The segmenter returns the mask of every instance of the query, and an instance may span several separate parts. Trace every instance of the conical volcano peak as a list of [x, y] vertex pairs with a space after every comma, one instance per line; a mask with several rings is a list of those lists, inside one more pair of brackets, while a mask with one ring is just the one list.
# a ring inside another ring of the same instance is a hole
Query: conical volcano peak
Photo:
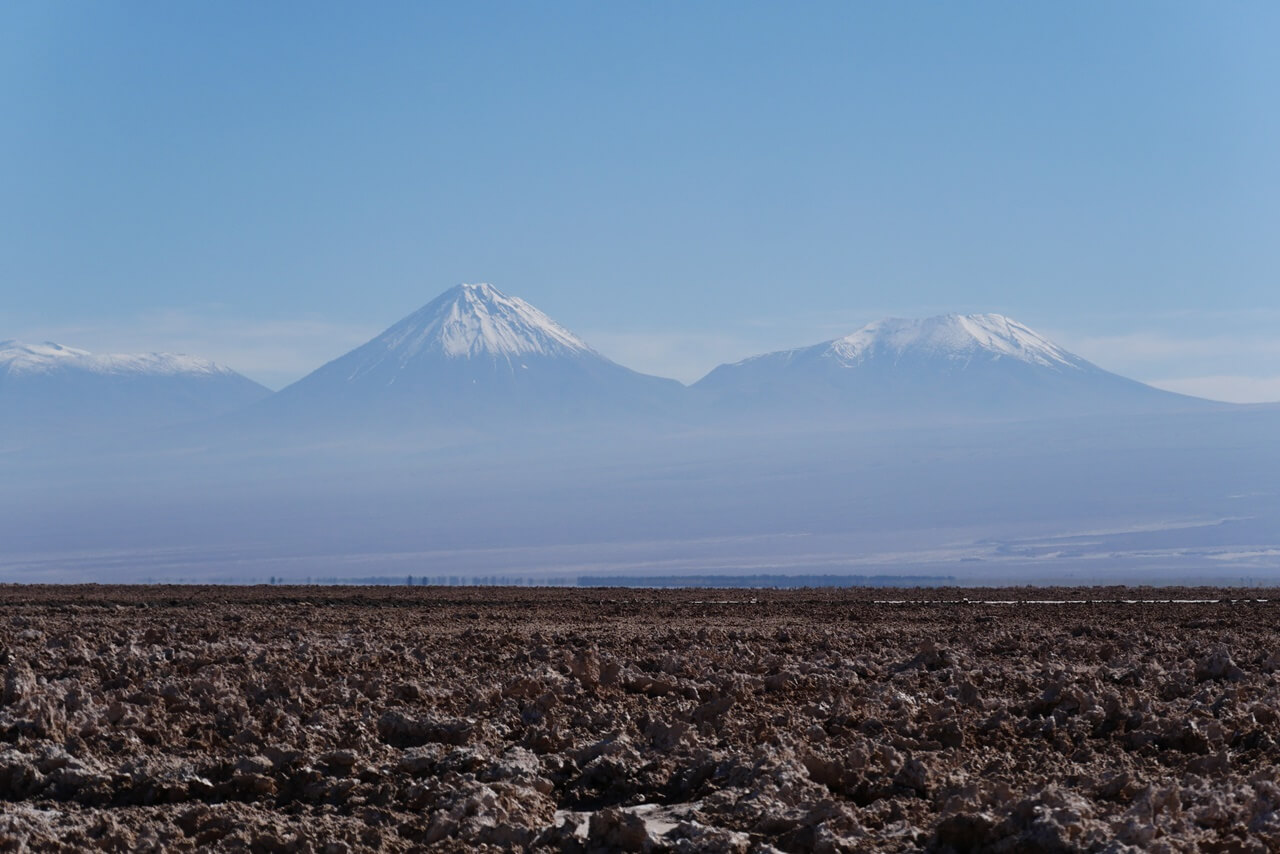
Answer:
[[1083, 361], [1019, 322], [998, 314], [949, 314], [920, 319], [890, 318], [872, 323], [831, 344], [831, 354], [846, 364], [855, 364], [879, 357], [900, 358], [908, 356], [955, 359], [967, 359], [983, 355], [1010, 359], [1046, 367], [1065, 368], [1083, 366]]
[[445, 292], [430, 303], [391, 328], [378, 339], [386, 349], [406, 358], [420, 354], [435, 353], [451, 358], [467, 358], [485, 356], [508, 358], [530, 355], [559, 356], [593, 352], [585, 342], [525, 301], [508, 295], [488, 283], [460, 284]]
[[426, 425], [456, 427], [467, 424], [504, 429], [524, 423], [578, 423], [580, 419], [611, 418], [669, 411], [683, 387], [677, 382], [632, 372], [591, 349], [583, 340], [522, 299], [508, 295], [487, 283], [457, 284], [371, 340], [282, 390], [270, 404], [308, 423], [355, 426], [377, 432], [413, 429]]

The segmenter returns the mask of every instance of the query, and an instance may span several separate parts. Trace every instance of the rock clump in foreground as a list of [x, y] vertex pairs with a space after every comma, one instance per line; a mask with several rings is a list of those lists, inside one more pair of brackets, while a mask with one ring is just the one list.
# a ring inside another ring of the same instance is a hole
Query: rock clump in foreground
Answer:
[[[0, 850], [225, 850], [338, 852], [362, 850], [723, 851], [1279, 851], [1280, 606], [1264, 602], [1035, 605], [872, 601], [938, 596], [924, 591], [756, 591], [750, 599], [703, 591], [259, 588], [2, 588], [0, 596]], [[1036, 598], [1206, 598], [1203, 592], [1057, 591]], [[1015, 599], [1027, 591], [968, 592], [972, 598]]]

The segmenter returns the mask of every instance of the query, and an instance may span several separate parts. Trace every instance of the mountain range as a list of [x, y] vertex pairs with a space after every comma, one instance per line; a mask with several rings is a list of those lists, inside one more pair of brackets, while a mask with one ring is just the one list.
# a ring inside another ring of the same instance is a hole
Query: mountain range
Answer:
[[651, 418], [694, 424], [725, 419], [759, 424], [948, 417], [1011, 419], [1101, 413], [1163, 412], [1216, 406], [1210, 402], [1162, 391], [1107, 371], [1067, 351], [1017, 321], [996, 314], [946, 315], [917, 320], [889, 319], [867, 325], [845, 337], [798, 349], [764, 354], [718, 367], [689, 387], [668, 379], [641, 374], [611, 361], [537, 308], [488, 284], [462, 284], [447, 291], [364, 344], [275, 394], [229, 369], [206, 360], [168, 354], [101, 356], [57, 345], [0, 344], [0, 398], [8, 421], [37, 426], [78, 424], [90, 429], [134, 429], [171, 425], [238, 411], [260, 427], [419, 431], [436, 427], [519, 429], [533, 425], [583, 424], [606, 420], [640, 424]]

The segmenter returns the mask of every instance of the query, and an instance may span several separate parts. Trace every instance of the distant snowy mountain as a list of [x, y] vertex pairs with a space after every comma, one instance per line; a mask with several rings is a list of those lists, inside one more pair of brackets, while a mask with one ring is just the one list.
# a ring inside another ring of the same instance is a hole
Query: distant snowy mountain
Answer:
[[160, 428], [201, 419], [243, 407], [266, 397], [270, 390], [235, 372], [208, 360], [174, 354], [99, 355], [53, 343], [29, 345], [10, 340], [0, 342], [0, 436], [79, 433]]
[[488, 284], [464, 284], [452, 288], [362, 346], [329, 363], [280, 392], [262, 410], [282, 415], [302, 415], [313, 424], [355, 422], [367, 427], [412, 427], [423, 423], [520, 426], [528, 422], [663, 412], [677, 403], [683, 388], [677, 381], [640, 374], [612, 362], [535, 307]]
[[929, 414], [1004, 417], [1158, 411], [1209, 405], [1204, 401], [1162, 391], [1111, 373], [1067, 351], [1015, 320], [996, 314], [950, 315], [919, 319], [889, 319], [872, 323], [845, 337], [809, 347], [765, 354], [716, 368], [692, 387], [705, 404], [726, 413], [772, 414], [777, 417], [811, 417], [816, 414], [881, 416]]

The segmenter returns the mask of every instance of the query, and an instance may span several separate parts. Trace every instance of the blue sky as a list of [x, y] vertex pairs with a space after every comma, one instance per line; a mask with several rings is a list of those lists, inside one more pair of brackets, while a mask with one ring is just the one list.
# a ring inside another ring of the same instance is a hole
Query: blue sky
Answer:
[[1182, 390], [1234, 399], [1280, 399], [1280, 52], [1280, 6], [1272, 3], [377, 3], [12, 3], [0, 15], [0, 338], [46, 338], [98, 350], [176, 349], [214, 357], [276, 387], [352, 347], [459, 281], [487, 281], [529, 300], [626, 365], [691, 380], [721, 361], [838, 336], [882, 316], [990, 310], [1015, 316], [1105, 367]]

